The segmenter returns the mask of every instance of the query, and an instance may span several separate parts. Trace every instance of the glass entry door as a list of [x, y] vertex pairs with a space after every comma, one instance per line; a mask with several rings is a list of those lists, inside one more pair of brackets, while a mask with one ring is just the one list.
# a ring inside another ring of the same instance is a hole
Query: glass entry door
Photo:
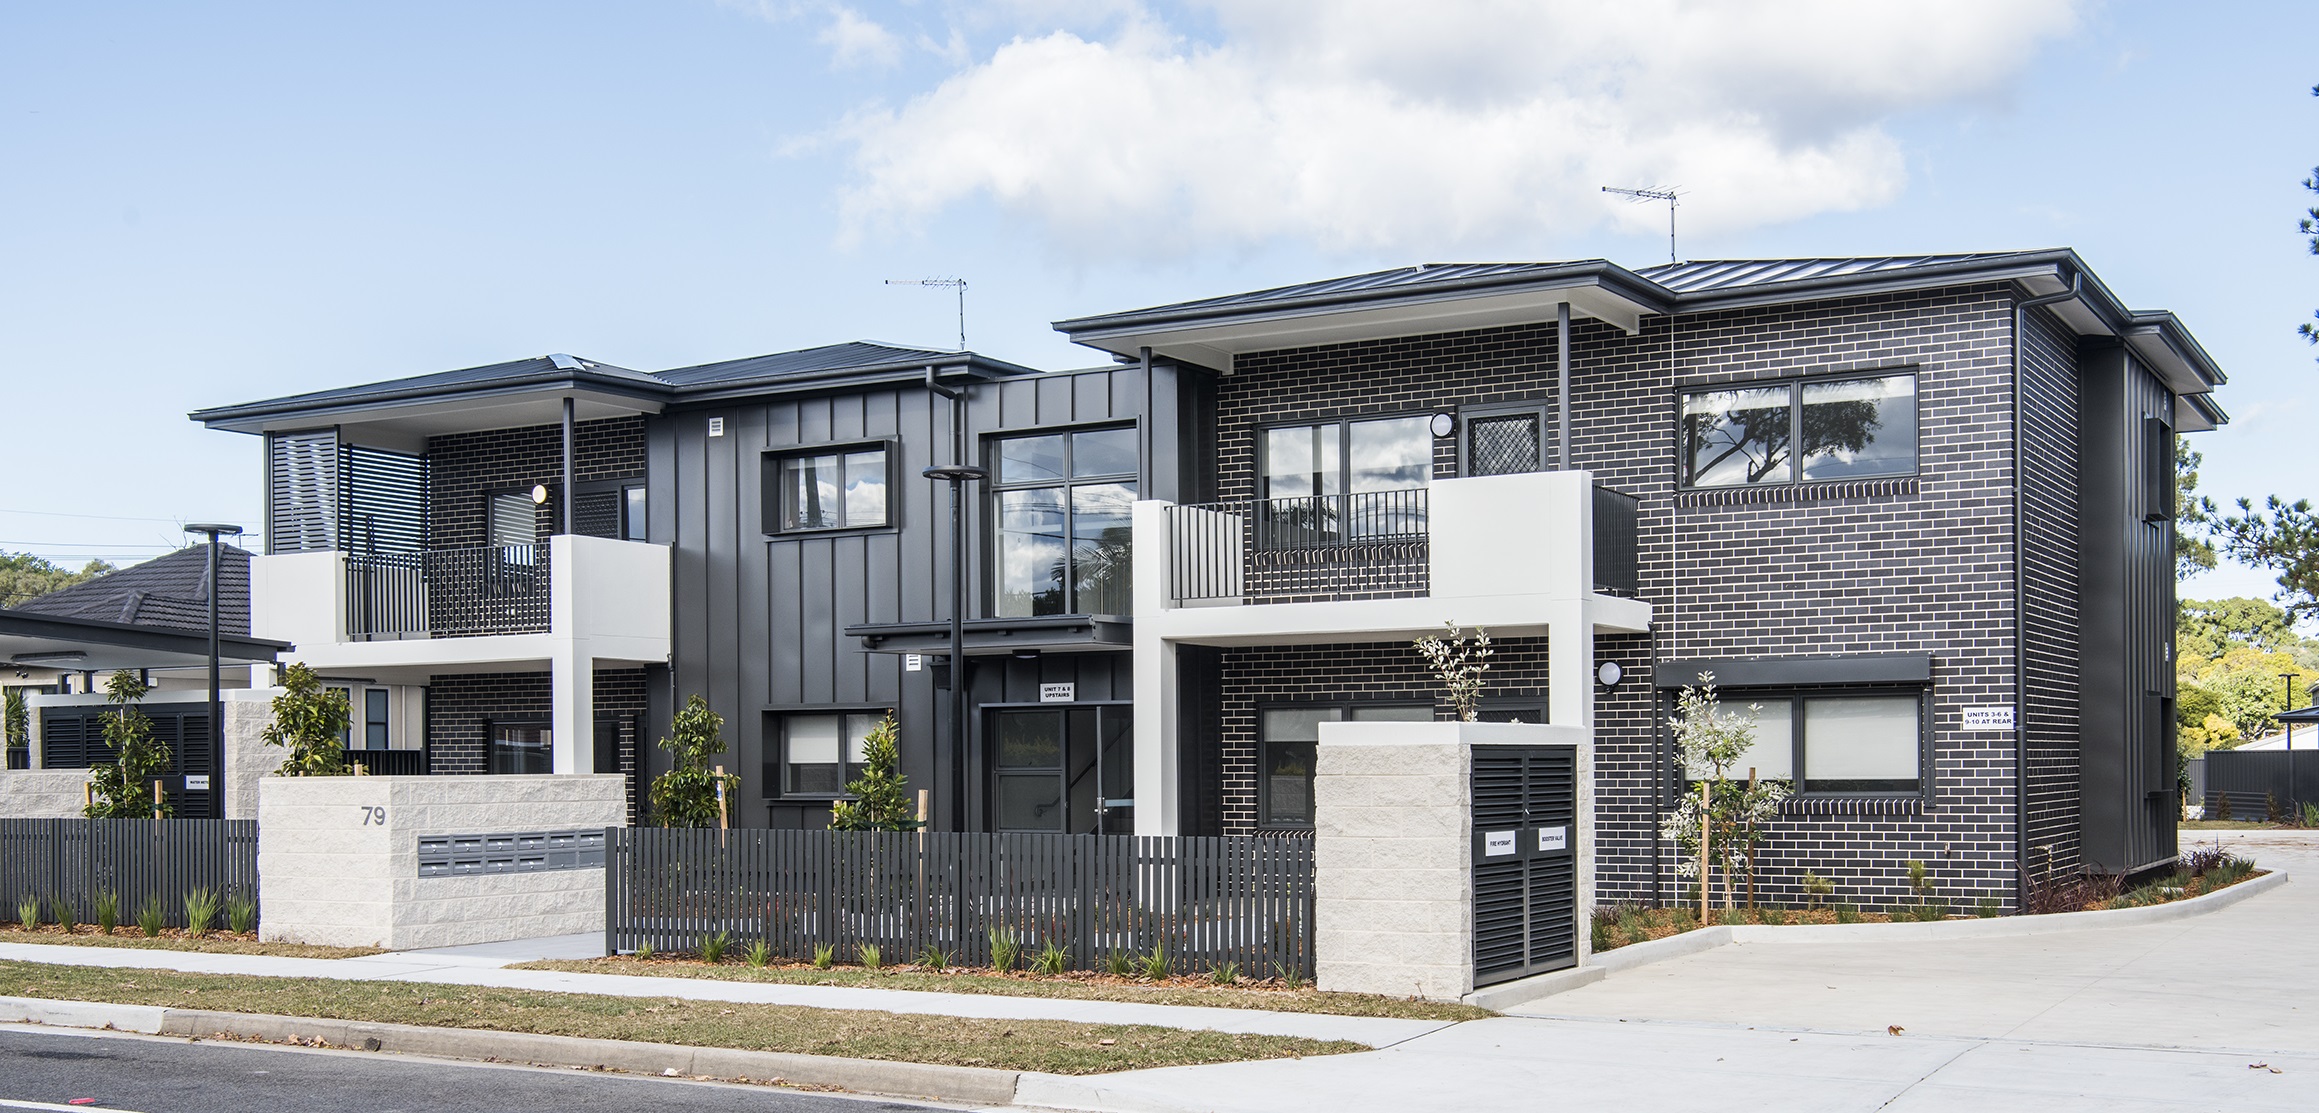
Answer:
[[1124, 706], [1073, 706], [1053, 708], [998, 710], [991, 714], [989, 829], [1002, 832], [1133, 833], [1133, 781], [1132, 708]]

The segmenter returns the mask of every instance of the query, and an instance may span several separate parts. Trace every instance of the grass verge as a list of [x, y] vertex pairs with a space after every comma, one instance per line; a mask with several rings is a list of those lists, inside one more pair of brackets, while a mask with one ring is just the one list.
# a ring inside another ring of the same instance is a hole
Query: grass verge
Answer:
[[1091, 973], [1045, 976], [953, 967], [938, 972], [908, 965], [873, 971], [857, 968], [820, 969], [800, 964], [769, 965], [759, 968], [730, 960], [714, 965], [689, 956], [640, 959], [625, 955], [593, 960], [542, 960], [511, 967], [569, 972], [925, 991], [1028, 997], [1095, 1000], [1354, 1016], [1460, 1021], [1494, 1016], [1489, 1010], [1456, 1003], [1439, 1003], [1365, 994], [1328, 993], [1306, 988], [1292, 990], [1272, 982], [1219, 987], [1204, 977], [1174, 977], [1161, 982]]
[[148, 938], [131, 929], [120, 929], [108, 936], [92, 925], [79, 925], [70, 933], [54, 925], [29, 930], [14, 924], [0, 927], [0, 943], [17, 943], [86, 946], [329, 959], [350, 958], [382, 953], [379, 948], [349, 948], [277, 942], [260, 942], [254, 932], [242, 933], [212, 931], [199, 938], [190, 937], [180, 929], [167, 929], [158, 937]]
[[1353, 1042], [1048, 1020], [995, 1020], [659, 998], [631, 998], [401, 982], [388, 983], [197, 974], [154, 970], [131, 971], [0, 961], [0, 995], [611, 1039], [1082, 1075], [1169, 1066], [1338, 1054], [1368, 1050]]

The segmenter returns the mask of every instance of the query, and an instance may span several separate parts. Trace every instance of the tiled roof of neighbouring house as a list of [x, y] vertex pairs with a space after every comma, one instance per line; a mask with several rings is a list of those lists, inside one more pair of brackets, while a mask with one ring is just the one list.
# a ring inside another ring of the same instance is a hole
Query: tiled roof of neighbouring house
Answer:
[[[207, 546], [196, 545], [19, 603], [13, 609], [20, 612], [201, 633], [208, 632]], [[220, 547], [219, 625], [222, 634], [247, 637], [250, 629], [249, 585], [250, 553], [229, 545]]]

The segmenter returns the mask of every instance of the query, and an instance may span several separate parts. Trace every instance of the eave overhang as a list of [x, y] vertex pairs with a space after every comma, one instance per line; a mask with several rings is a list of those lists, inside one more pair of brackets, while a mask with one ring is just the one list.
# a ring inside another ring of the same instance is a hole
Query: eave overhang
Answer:
[[188, 416], [212, 429], [258, 434], [341, 426], [368, 426], [393, 436], [431, 436], [560, 422], [563, 399], [573, 399], [576, 420], [586, 421], [659, 412], [666, 405], [667, 387], [600, 376], [560, 374], [515, 377], [472, 386], [438, 385], [381, 391], [354, 398], [299, 396], [197, 411]]
[[[995, 656], [1024, 651], [1055, 652], [1122, 651], [1132, 649], [1132, 620], [1121, 616], [1091, 615], [1060, 615], [1035, 617], [970, 619], [963, 623], [963, 649], [967, 656]], [[845, 627], [845, 635], [859, 638], [864, 648], [873, 652], [947, 654], [950, 625], [946, 621], [926, 622], [856, 624]]]
[[[207, 664], [208, 633], [88, 620], [0, 608], [0, 666], [16, 665], [47, 670], [78, 671], [187, 667]], [[274, 664], [281, 653], [295, 649], [291, 643], [231, 635], [220, 637], [220, 660], [225, 665]]]

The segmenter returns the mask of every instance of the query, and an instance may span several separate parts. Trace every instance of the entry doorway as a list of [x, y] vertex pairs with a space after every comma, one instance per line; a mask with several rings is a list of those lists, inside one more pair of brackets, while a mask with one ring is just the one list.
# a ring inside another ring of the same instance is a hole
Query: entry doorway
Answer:
[[1131, 706], [1106, 704], [995, 710], [990, 713], [988, 814], [992, 831], [1132, 834], [1134, 765]]

